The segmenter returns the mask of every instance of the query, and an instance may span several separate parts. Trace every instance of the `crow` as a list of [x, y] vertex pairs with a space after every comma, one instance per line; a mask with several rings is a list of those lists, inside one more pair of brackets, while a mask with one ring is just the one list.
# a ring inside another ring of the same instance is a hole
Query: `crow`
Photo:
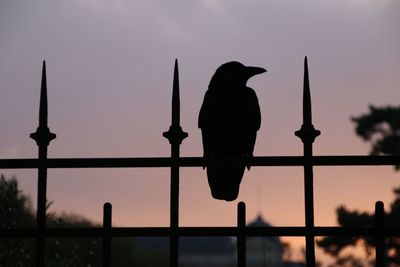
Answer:
[[[252, 76], [266, 72], [264, 68], [247, 66], [235, 61], [231, 61], [220, 66], [212, 77], [207, 90], [199, 113], [198, 126], [201, 129], [205, 167], [207, 171], [208, 182], [211, 190], [212, 196], [216, 199], [231, 201], [235, 200], [238, 196], [240, 183], [242, 179], [246, 165], [253, 155], [257, 132], [261, 124], [261, 115], [258, 100], [254, 90], [246, 86], [247, 81]], [[249, 164], [246, 168], [250, 169]]]

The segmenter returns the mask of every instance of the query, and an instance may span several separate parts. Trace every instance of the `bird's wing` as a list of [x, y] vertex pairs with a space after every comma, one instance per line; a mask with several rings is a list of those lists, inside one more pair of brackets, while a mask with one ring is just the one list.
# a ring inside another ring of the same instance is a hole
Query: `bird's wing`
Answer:
[[198, 122], [198, 126], [201, 130], [205, 125], [207, 120], [207, 117], [209, 117], [209, 109], [210, 111], [209, 102], [208, 91], [207, 91], [204, 97], [202, 105], [199, 113]]
[[261, 123], [261, 115], [260, 108], [257, 96], [254, 90], [250, 88], [249, 88], [246, 99], [247, 101], [247, 113], [246, 115], [249, 120], [248, 121], [248, 127], [256, 131], [260, 129]]
[[260, 129], [261, 123], [261, 114], [258, 100], [255, 92], [252, 88], [247, 88], [245, 99], [245, 116], [244, 114], [245, 119], [243, 131], [242, 137], [243, 135], [242, 148], [242, 152], [251, 155], [253, 152], [255, 144], [257, 131]]
[[212, 151], [215, 146], [216, 140], [215, 136], [215, 131], [213, 114], [215, 114], [216, 106], [217, 104], [211, 92], [208, 90], [205, 95], [200, 111], [198, 121], [198, 127], [202, 130], [202, 134], [203, 146], [204, 153], [206, 156], [211, 149]]

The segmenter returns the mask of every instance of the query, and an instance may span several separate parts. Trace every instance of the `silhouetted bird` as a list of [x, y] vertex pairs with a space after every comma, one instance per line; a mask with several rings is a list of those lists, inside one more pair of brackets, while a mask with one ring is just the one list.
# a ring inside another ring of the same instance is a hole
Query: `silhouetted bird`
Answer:
[[256, 134], [261, 125], [261, 115], [258, 100], [254, 90], [246, 86], [247, 80], [253, 76], [267, 71], [265, 69], [257, 67], [248, 67], [238, 62], [233, 61], [221, 65], [216, 71], [211, 80], [202, 105], [199, 116], [198, 125], [202, 132], [203, 147], [209, 185], [214, 198], [229, 201], [235, 200], [238, 196], [240, 183], [244, 173], [245, 165], [244, 161], [248, 160], [252, 157], [256, 138]]

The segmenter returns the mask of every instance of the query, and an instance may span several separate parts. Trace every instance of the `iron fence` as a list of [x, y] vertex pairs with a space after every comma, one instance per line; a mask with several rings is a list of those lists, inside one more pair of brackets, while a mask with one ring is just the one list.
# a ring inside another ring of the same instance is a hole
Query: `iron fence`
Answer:
[[[37, 224], [35, 229], [0, 229], [0, 238], [34, 238], [36, 242], [36, 267], [45, 267], [45, 240], [49, 238], [76, 237], [93, 237], [102, 238], [102, 254], [104, 267], [110, 267], [111, 251], [111, 239], [117, 237], [152, 236], [169, 237], [170, 243], [170, 267], [178, 267], [179, 245], [179, 237], [188, 236], [237, 236], [237, 266], [242, 267], [246, 266], [246, 237], [255, 236], [289, 236], [304, 237], [306, 242], [306, 267], [315, 267], [315, 236], [368, 236], [376, 238], [376, 266], [384, 267], [385, 250], [384, 239], [390, 236], [400, 236], [400, 228], [390, 228], [384, 227], [384, 207], [382, 202], [378, 201], [375, 205], [375, 225], [370, 227], [314, 227], [313, 170], [313, 166], [343, 166], [400, 165], [400, 156], [313, 156], [313, 142], [320, 133], [312, 124], [310, 90], [309, 86], [307, 57], [304, 64], [303, 105], [303, 122], [301, 128], [294, 134], [301, 139], [303, 146], [303, 156], [261, 156], [252, 158], [245, 164], [252, 166], [303, 166], [304, 172], [305, 226], [299, 227], [246, 227], [246, 210], [245, 203], [239, 202], [237, 209], [237, 227], [185, 227], [179, 226], [179, 172], [181, 167], [204, 167], [204, 159], [200, 157], [180, 157], [180, 144], [189, 135], [182, 130], [180, 123], [180, 108], [178, 62], [175, 60], [172, 99], [172, 122], [168, 131], [163, 133], [164, 137], [168, 139], [171, 146], [171, 157], [145, 158], [47, 158], [47, 149], [50, 142], [57, 136], [49, 131], [48, 124], [46, 70], [45, 61], [43, 63], [39, 113], [39, 125], [36, 131], [29, 136], [36, 141], [38, 148], [38, 159], [0, 159], [0, 169], [38, 169]], [[46, 218], [47, 170], [59, 168], [143, 168], [170, 167], [170, 227], [112, 227], [112, 207], [110, 203], [105, 203], [103, 209], [103, 226], [91, 228], [46, 228]]]

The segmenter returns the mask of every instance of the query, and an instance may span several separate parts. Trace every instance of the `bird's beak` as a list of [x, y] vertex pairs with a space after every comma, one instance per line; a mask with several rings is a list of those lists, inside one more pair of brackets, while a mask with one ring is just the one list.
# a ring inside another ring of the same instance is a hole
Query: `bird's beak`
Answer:
[[259, 67], [257, 67], [247, 66], [246, 69], [246, 73], [248, 77], [249, 78], [255, 75], [261, 74], [262, 73], [267, 72], [267, 70], [263, 68]]

